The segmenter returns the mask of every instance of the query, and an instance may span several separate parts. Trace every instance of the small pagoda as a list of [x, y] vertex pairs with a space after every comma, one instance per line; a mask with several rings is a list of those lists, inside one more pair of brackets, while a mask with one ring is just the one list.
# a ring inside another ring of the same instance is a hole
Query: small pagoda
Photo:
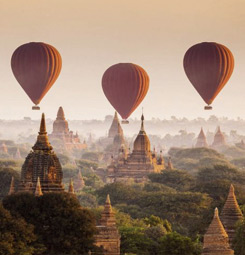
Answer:
[[214, 137], [213, 144], [212, 142], [212, 147], [221, 147], [226, 145], [225, 137], [223, 133], [222, 134], [221, 129], [219, 125], [216, 133]]
[[201, 130], [197, 138], [197, 141], [195, 147], [198, 148], [204, 147], [208, 147], [207, 139], [206, 138], [206, 134], [205, 136], [204, 132], [202, 127]]
[[224, 206], [221, 212], [221, 214], [220, 218], [229, 237], [230, 245], [231, 245], [234, 239], [235, 235], [235, 227], [237, 222], [243, 218], [243, 215], [237, 201], [234, 190], [234, 186], [231, 184], [228, 196]]
[[204, 239], [202, 255], [233, 255], [234, 251], [230, 248], [228, 236], [220, 220], [218, 210], [216, 207], [213, 219], [205, 235], [204, 234]]
[[116, 226], [116, 222], [114, 213], [112, 210], [110, 199], [109, 195], [107, 195], [106, 202], [104, 207], [104, 211], [102, 213], [100, 221], [98, 226], [96, 226], [97, 230], [97, 233], [95, 237], [95, 242], [96, 246], [101, 247], [103, 247], [104, 250], [103, 255], [120, 255], [120, 235]]
[[121, 127], [120, 122], [118, 118], [117, 112], [115, 112], [113, 120], [108, 133], [108, 138], [111, 138], [113, 140], [115, 136], [119, 134], [122, 135], [123, 135], [123, 131]]
[[21, 181], [19, 185], [18, 192], [32, 192], [34, 195], [39, 185], [42, 193], [51, 192], [63, 192], [64, 190], [62, 182], [63, 174], [61, 165], [58, 158], [49, 142], [46, 130], [45, 117], [44, 113], [42, 116], [39, 134], [37, 137], [37, 140], [31, 151], [26, 158], [21, 170]]

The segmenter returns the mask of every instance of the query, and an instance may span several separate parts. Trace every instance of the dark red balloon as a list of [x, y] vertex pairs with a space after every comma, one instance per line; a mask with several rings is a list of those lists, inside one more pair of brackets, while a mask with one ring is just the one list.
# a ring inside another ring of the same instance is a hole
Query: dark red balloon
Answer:
[[105, 72], [102, 78], [102, 86], [104, 93], [111, 104], [121, 116], [123, 119], [127, 119], [142, 101], [146, 95], [149, 88], [149, 78], [145, 70], [141, 67], [135, 64], [129, 63], [119, 63], [108, 68]]
[[33, 42], [22, 45], [15, 50], [12, 56], [11, 63], [12, 70], [15, 77], [19, 83], [26, 93], [30, 98], [35, 105], [39, 104], [42, 99], [48, 91], [52, 86], [58, 77], [61, 70], [62, 62], [61, 56], [57, 50], [53, 46], [40, 42]]
[[209, 105], [212, 103], [215, 98], [225, 85], [229, 79], [233, 71], [234, 67], [234, 60], [233, 56], [231, 52], [228, 48], [223, 45], [213, 42], [204, 42], [195, 45], [188, 49], [184, 57], [184, 64], [183, 62], [185, 72], [188, 78], [194, 87], [206, 103]]

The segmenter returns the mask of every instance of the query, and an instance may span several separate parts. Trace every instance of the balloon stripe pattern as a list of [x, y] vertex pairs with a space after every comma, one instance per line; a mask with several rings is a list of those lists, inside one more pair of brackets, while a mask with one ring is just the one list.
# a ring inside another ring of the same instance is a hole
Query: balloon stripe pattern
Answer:
[[213, 42], [204, 42], [195, 45], [189, 48], [185, 54], [183, 63], [185, 72], [188, 78], [194, 87], [206, 103], [210, 105], [228, 81], [233, 72], [234, 66], [234, 60], [233, 56], [231, 52], [226, 46]]
[[143, 100], [147, 93], [149, 88], [149, 79], [148, 75], [145, 70], [141, 67], [135, 64], [129, 63], [119, 63], [108, 68], [105, 72], [102, 78], [102, 86], [104, 93], [108, 100], [115, 109], [121, 116], [123, 119], [127, 119]]
[[39, 104], [42, 99], [52, 86], [58, 77], [60, 73], [62, 65], [62, 60], [60, 55], [58, 51], [52, 46], [48, 44], [40, 42], [32, 42], [19, 46], [14, 52], [11, 59], [11, 65], [13, 73], [16, 79], [19, 83], [23, 89], [30, 98], [35, 105]]

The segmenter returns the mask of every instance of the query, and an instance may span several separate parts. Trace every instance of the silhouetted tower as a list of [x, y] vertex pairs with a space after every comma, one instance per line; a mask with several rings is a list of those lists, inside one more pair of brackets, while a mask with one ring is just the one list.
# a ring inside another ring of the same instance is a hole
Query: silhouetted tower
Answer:
[[98, 247], [102, 246], [104, 249], [103, 255], [120, 255], [120, 235], [116, 226], [116, 222], [114, 213], [112, 210], [110, 199], [109, 195], [107, 195], [106, 203], [105, 204], [104, 209], [101, 215], [101, 218], [97, 227], [98, 233], [95, 237], [95, 242]]
[[214, 137], [214, 140], [212, 144], [213, 147], [217, 147], [226, 145], [225, 137], [224, 136], [222, 132], [221, 131], [220, 127], [219, 125], [216, 133]]
[[205, 136], [204, 132], [202, 127], [201, 130], [197, 138], [197, 141], [195, 147], [198, 148], [204, 147], [208, 147], [207, 139], [206, 138], [206, 134]]

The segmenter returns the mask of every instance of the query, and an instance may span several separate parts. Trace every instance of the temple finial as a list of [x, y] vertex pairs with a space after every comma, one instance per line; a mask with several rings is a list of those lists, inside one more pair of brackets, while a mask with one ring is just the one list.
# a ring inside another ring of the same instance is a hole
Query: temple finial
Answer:
[[144, 116], [142, 112], [141, 121], [141, 131], [144, 131]]
[[42, 196], [43, 195], [40, 182], [40, 177], [38, 177], [35, 191], [35, 196]]
[[47, 134], [46, 130], [45, 115], [43, 112], [42, 115], [40, 126], [40, 129], [39, 134]]
[[68, 187], [68, 192], [74, 194], [75, 192], [74, 191], [74, 187], [72, 177], [70, 180], [69, 189]]
[[214, 217], [217, 217], [215, 218], [219, 217], [219, 211], [217, 207], [216, 206], [214, 213]]

